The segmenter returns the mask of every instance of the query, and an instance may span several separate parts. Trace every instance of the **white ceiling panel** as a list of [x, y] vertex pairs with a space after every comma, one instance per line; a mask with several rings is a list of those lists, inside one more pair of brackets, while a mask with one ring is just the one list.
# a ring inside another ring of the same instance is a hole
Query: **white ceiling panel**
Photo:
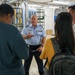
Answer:
[[48, 2], [52, 1], [50, 2], [55, 1], [61, 1], [72, 2], [73, 1], [74, 3], [75, 0], [29, 0], [27, 1], [39, 2]]
[[69, 2], [75, 1], [75, 0], [52, 0], [55, 1], [71, 1]]
[[27, 1], [39, 2], [45, 2], [54, 1], [52, 0], [29, 0]]
[[[75, 0], [4, 0], [0, 0], [1, 1], [0, 4], [2, 2], [13, 3], [17, 3], [19, 1], [20, 2], [24, 1], [28, 1], [28, 3], [32, 3], [37, 4], [35, 3], [40, 4], [49, 4], [47, 3], [52, 4], [56, 4], [60, 1], [61, 1], [61, 5], [62, 3], [63, 5], [62, 1], [63, 2], [67, 3], [66, 2], [72, 3], [70, 2], [75, 2]], [[53, 1], [58, 1], [56, 3]]]

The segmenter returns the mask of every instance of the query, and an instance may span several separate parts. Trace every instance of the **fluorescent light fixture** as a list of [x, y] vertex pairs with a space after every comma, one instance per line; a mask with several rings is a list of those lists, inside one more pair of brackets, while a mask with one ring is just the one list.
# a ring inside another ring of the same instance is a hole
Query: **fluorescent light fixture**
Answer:
[[52, 1], [50, 0], [30, 0], [28, 1], [37, 2], [43, 2]]
[[57, 6], [49, 6], [49, 8], [60, 8]]
[[47, 4], [51, 4], [60, 5], [69, 5], [69, 2], [59, 1], [52, 1], [54, 2], [50, 2]]
[[29, 7], [37, 8], [35, 7], [42, 7], [40, 5], [28, 4]]
[[16, 0], [6, 0], [6, 3], [12, 3], [18, 1]]

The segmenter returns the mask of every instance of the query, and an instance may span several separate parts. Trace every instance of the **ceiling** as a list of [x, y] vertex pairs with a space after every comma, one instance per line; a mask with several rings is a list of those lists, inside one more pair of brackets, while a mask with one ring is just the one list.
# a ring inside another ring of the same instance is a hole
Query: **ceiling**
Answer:
[[75, 2], [75, 0], [0, 0], [2, 2], [17, 2], [15, 1], [19, 2], [17, 1], [21, 2], [19, 1], [24, 1], [35, 2], [39, 2], [37, 3], [43, 2], [47, 2], [60, 1], [71, 2]]
[[55, 1], [63, 1], [68, 2], [66, 1], [70, 2], [75, 1], [75, 0], [27, 0], [29, 1], [40, 2], [47, 2], [52, 1], [50, 2]]
[[28, 0], [29, 3], [40, 4], [53, 5], [54, 5], [57, 6], [55, 5], [60, 6], [67, 6], [71, 4], [71, 3], [75, 3], [75, 0]]
[[75, 0], [0, 0], [0, 3], [5, 3], [3, 2], [10, 3], [20, 3], [24, 1], [29, 3], [40, 4], [47, 4], [52, 5], [50, 4], [55, 5], [69, 5], [70, 3], [74, 3], [75, 1]]

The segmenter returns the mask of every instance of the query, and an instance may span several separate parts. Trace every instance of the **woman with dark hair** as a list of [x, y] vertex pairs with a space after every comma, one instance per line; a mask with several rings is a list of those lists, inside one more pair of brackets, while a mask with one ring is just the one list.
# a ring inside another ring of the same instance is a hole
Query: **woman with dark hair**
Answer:
[[[69, 48], [67, 49], [71, 51], [70, 52], [74, 54], [74, 38], [72, 26], [72, 17], [70, 13], [66, 12], [63, 12], [59, 13], [55, 21], [55, 38], [58, 42], [60, 48]], [[47, 63], [46, 68], [49, 69], [49, 64], [51, 61], [51, 60], [55, 53], [52, 43], [51, 39], [47, 39], [46, 43], [45, 44], [42, 52], [40, 56], [41, 59], [45, 59], [48, 58], [48, 62]]]
[[72, 26], [72, 18], [71, 14], [70, 14], [67, 12], [63, 12], [59, 14], [58, 15], [55, 22], [55, 37], [58, 41], [60, 49], [63, 48], [68, 48], [71, 52], [72, 53], [73, 53], [74, 47], [74, 38]]

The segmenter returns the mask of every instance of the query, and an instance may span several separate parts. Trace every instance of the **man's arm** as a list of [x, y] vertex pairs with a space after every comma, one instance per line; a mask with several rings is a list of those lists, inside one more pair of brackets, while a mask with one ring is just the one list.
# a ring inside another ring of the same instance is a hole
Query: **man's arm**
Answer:
[[46, 37], [43, 37], [41, 41], [41, 46], [43, 47], [45, 43]]
[[34, 36], [33, 34], [28, 33], [27, 35], [23, 34], [22, 35], [24, 39], [28, 39]]
[[25, 27], [23, 28], [21, 33], [24, 39], [28, 39], [29, 37], [27, 35], [27, 29]]
[[22, 35], [24, 39], [28, 39], [29, 37], [27, 35], [23, 34]]
[[41, 45], [40, 46], [37, 50], [40, 52], [41, 52], [45, 43], [46, 37], [43, 37], [41, 41]]

